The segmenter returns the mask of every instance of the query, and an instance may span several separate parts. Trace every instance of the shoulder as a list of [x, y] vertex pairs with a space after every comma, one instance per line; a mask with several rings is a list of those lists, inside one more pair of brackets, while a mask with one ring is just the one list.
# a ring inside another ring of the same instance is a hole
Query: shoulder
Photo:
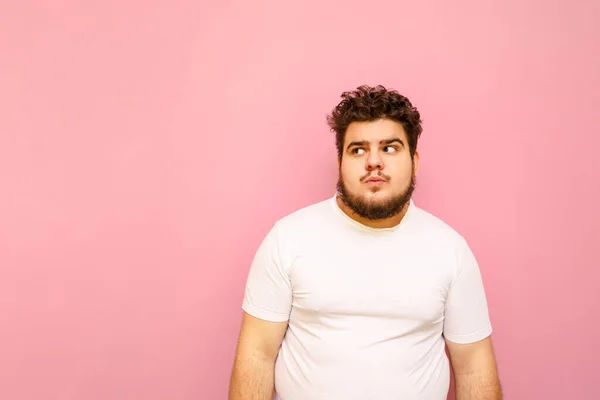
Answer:
[[420, 208], [415, 207], [414, 217], [411, 224], [411, 234], [415, 240], [412, 244], [419, 249], [425, 254], [435, 260], [441, 266], [446, 266], [445, 271], [452, 271], [452, 281], [459, 274], [465, 261], [474, 260], [468, 241], [459, 231], [437, 216]]
[[275, 224], [280, 231], [284, 232], [305, 231], [309, 232], [324, 224], [331, 217], [332, 211], [331, 199], [327, 199], [311, 204], [296, 210], [286, 215], [275, 222]]
[[434, 244], [438, 247], [444, 247], [448, 246], [456, 250], [461, 251], [467, 245], [465, 237], [453, 227], [439, 217], [419, 207], [415, 206], [411, 218], [411, 229], [418, 238], [431, 244]]
[[311, 248], [323, 233], [323, 227], [329, 224], [327, 220], [331, 218], [331, 204], [329, 200], [324, 200], [319, 202], [308, 205], [290, 213], [276, 220], [268, 235], [271, 241], [275, 246], [286, 271], [290, 272], [291, 267], [298, 255]]

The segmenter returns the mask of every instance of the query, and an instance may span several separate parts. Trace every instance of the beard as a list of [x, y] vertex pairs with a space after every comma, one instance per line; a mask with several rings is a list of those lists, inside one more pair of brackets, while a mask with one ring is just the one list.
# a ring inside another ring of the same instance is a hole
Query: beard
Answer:
[[416, 177], [413, 169], [411, 173], [411, 179], [406, 189], [388, 199], [381, 201], [369, 201], [363, 196], [353, 194], [348, 191], [343, 181], [340, 169], [337, 185], [338, 196], [343, 203], [351, 209], [354, 213], [363, 218], [370, 220], [381, 220], [393, 217], [400, 213], [409, 202], [416, 186]]

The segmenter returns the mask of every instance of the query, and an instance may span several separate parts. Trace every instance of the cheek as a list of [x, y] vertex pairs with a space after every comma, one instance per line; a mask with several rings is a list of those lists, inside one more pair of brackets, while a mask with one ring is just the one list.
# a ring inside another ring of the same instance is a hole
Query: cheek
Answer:
[[364, 169], [361, 164], [354, 162], [346, 162], [342, 163], [341, 172], [344, 179], [351, 182], [357, 180], [359, 180], [361, 176], [365, 173]]
[[410, 179], [412, 171], [412, 163], [409, 161], [403, 160], [403, 162], [396, 163], [391, 165], [388, 165], [387, 172], [389, 174], [394, 178], [399, 181], [404, 182]]

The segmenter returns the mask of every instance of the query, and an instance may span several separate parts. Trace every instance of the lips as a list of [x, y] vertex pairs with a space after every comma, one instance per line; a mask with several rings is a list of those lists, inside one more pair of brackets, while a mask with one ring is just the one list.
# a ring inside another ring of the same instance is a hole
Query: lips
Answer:
[[365, 181], [365, 182], [370, 183], [385, 182], [386, 180], [381, 177], [375, 176], [373, 177], [371, 177], [366, 180]]
[[369, 187], [375, 188], [379, 188], [383, 186], [386, 182], [386, 180], [380, 177], [371, 177], [366, 180], [364, 184], [368, 186]]

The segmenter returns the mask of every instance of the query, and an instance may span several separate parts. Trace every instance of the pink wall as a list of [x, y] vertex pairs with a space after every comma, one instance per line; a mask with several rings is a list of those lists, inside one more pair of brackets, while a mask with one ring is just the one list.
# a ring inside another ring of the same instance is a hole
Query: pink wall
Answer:
[[415, 202], [452, 224], [468, 238], [479, 259], [488, 291], [501, 376], [507, 399], [599, 399], [600, 275], [598, 108], [600, 103], [599, 2], [527, 1], [324, 2], [229, 1], [214, 5], [183, 1], [118, 2], [24, 1], [0, 4], [0, 388], [0, 398], [9, 400], [225, 399], [240, 316], [244, 282], [255, 248], [276, 218], [333, 194], [336, 175], [334, 141], [323, 120], [342, 92], [363, 83], [388, 85], [409, 96], [424, 114], [421, 172]]

